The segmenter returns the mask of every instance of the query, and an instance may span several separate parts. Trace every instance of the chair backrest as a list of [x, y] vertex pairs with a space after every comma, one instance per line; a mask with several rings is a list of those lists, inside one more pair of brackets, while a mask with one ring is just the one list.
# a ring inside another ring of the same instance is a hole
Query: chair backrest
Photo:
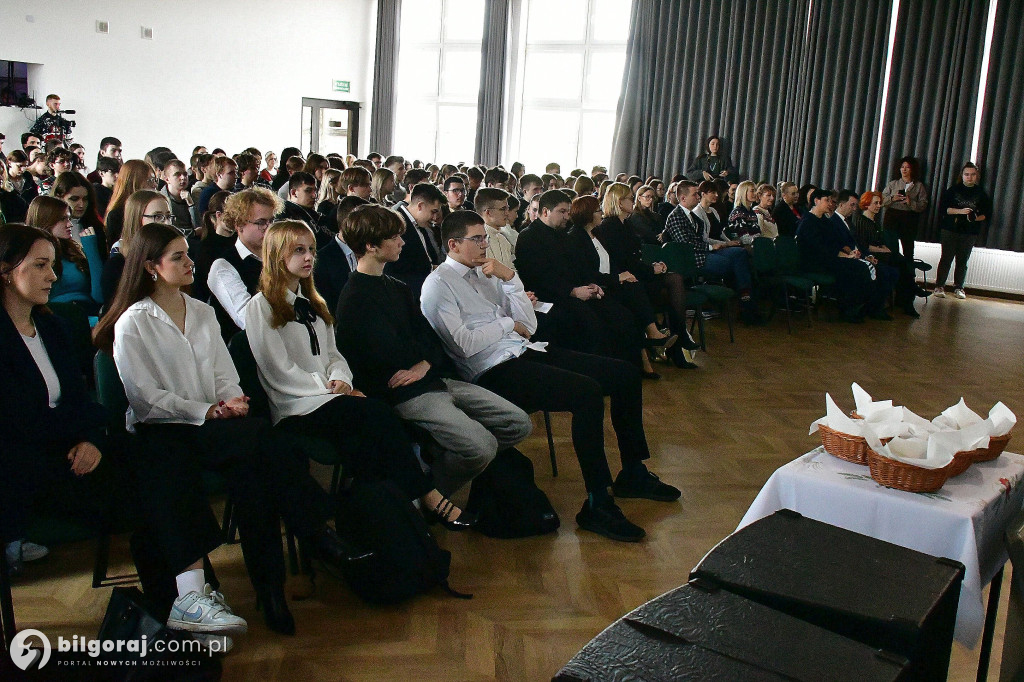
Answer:
[[687, 280], [697, 278], [698, 271], [695, 254], [692, 246], [688, 244], [680, 242], [670, 242], [665, 244], [662, 250], [670, 271], [679, 273]]
[[238, 332], [233, 336], [228, 344], [228, 348], [239, 377], [240, 386], [246, 396], [250, 398], [249, 407], [251, 416], [270, 417], [269, 399], [259, 379], [258, 372], [258, 367], [247, 338], [246, 332], [243, 330]]
[[113, 357], [104, 351], [98, 351], [94, 356], [93, 365], [96, 387], [97, 400], [108, 412], [108, 433], [112, 436], [126, 433], [126, 413], [128, 406], [128, 402], [123, 384], [119, 376]]
[[760, 275], [769, 275], [774, 274], [777, 268], [777, 258], [774, 240], [767, 237], [756, 237], [753, 241], [753, 263], [754, 271]]
[[662, 253], [663, 250], [660, 246], [652, 244], [642, 244], [641, 251], [641, 256], [644, 263], [650, 264], [661, 261], [664, 257]]
[[88, 378], [90, 369], [93, 365], [93, 356], [97, 350], [93, 345], [88, 315], [83, 308], [72, 302], [52, 302], [47, 304], [52, 312], [66, 322], [69, 328], [72, 343], [79, 361], [79, 365], [84, 375]]
[[780, 273], [787, 274], [798, 274], [801, 270], [799, 249], [794, 236], [780, 236], [775, 239], [775, 248], [777, 268]]

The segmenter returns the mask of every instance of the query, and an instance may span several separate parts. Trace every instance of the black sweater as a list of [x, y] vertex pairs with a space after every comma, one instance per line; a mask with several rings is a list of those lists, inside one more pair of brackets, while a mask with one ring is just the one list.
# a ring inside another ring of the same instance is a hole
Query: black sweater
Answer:
[[[351, 273], [338, 299], [335, 325], [338, 348], [348, 361], [353, 372], [353, 381], [367, 396], [386, 400], [390, 404], [395, 405], [431, 391], [446, 390], [440, 379], [448, 374], [449, 365], [440, 340], [423, 315], [407, 285], [388, 275], [376, 276], [355, 272]], [[425, 359], [432, 366], [424, 378], [410, 385], [391, 388], [387, 384], [396, 371], [409, 369]]]
[[[979, 185], [968, 187], [961, 183], [957, 183], [943, 192], [939, 206], [942, 229], [950, 230], [957, 233], [978, 235], [982, 226], [991, 216], [992, 205], [989, 196]], [[946, 212], [948, 208], [960, 209], [967, 208], [973, 209], [976, 215], [985, 216], [986, 221], [969, 220], [966, 215], [950, 215]]]

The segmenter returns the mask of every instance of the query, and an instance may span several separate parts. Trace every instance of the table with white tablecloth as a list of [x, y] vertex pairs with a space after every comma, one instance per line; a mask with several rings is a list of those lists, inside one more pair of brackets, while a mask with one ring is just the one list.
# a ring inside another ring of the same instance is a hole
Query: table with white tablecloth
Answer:
[[955, 638], [967, 647], [974, 647], [981, 634], [986, 614], [981, 592], [1007, 561], [1003, 535], [1007, 524], [1024, 506], [1024, 456], [1005, 452], [994, 461], [974, 464], [967, 472], [950, 480], [936, 493], [912, 493], [886, 488], [871, 479], [868, 467], [836, 459], [819, 447], [781, 467], [769, 478], [740, 523], [740, 528], [786, 507], [810, 518], [921, 552], [960, 561], [966, 568], [958, 609]]

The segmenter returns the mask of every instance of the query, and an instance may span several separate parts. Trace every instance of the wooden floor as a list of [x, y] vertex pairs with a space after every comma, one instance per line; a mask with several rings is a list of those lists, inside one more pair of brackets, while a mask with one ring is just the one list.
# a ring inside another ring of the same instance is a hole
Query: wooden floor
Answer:
[[[299, 632], [294, 638], [269, 634], [256, 610], [237, 545], [222, 547], [212, 556], [230, 604], [250, 622], [250, 632], [225, 660], [225, 679], [438, 680], [545, 680], [606, 625], [640, 604], [681, 584], [701, 557], [734, 528], [766, 479], [777, 467], [815, 446], [807, 426], [824, 412], [824, 393], [829, 390], [842, 406], [852, 408], [849, 385], [856, 380], [878, 399], [892, 398], [929, 417], [962, 397], [980, 412], [1001, 399], [1019, 415], [1024, 415], [1023, 304], [971, 297], [968, 301], [929, 300], [917, 322], [900, 315], [893, 323], [871, 322], [860, 326], [799, 320], [790, 336], [781, 317], [765, 328], [737, 328], [736, 343], [730, 345], [723, 321], [710, 322], [709, 353], [699, 355], [697, 372], [662, 368], [663, 380], [645, 383], [646, 425], [653, 452], [652, 469], [684, 492], [677, 505], [625, 499], [621, 504], [627, 516], [647, 529], [647, 541], [636, 545], [617, 543], [576, 529], [574, 518], [584, 497], [580, 474], [571, 449], [568, 420], [557, 415], [554, 424], [561, 476], [551, 478], [541, 423], [523, 448], [536, 464], [539, 485], [547, 491], [563, 522], [556, 536], [503, 542], [474, 534], [440, 534], [440, 543], [454, 553], [451, 583], [456, 589], [476, 594], [467, 602], [436, 593], [390, 609], [364, 606], [340, 584], [324, 577], [317, 598], [291, 604]], [[56, 547], [51, 557], [32, 566], [14, 591], [20, 627], [38, 627], [48, 634], [96, 634], [110, 590], [89, 588], [91, 544]], [[973, 680], [978, 654], [955, 645], [950, 680]], [[1004, 603], [992, 667], [997, 671], [1005, 609]], [[613, 473], [618, 469], [617, 453], [610, 451]], [[126, 556], [123, 537], [114, 547]]]

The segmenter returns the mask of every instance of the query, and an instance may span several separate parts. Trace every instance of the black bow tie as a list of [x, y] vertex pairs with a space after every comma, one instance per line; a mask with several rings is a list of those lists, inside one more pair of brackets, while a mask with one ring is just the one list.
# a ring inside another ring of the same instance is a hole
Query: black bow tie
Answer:
[[304, 324], [309, 335], [311, 352], [314, 356], [320, 355], [320, 348], [317, 336], [313, 324], [318, 318], [318, 316], [311, 306], [310, 302], [306, 299], [302, 297], [297, 297], [294, 302], [294, 306], [295, 318], [297, 322]]

